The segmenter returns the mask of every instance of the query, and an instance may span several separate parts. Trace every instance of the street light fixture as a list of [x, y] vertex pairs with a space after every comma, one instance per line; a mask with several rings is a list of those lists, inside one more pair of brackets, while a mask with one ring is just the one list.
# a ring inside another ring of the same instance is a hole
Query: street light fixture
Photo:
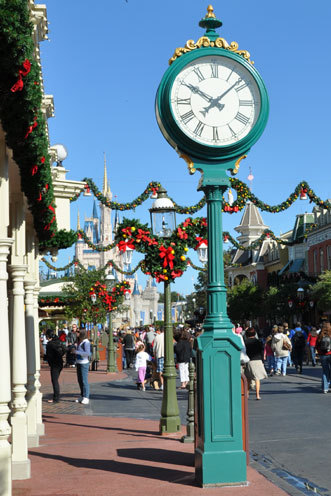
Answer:
[[171, 236], [176, 227], [176, 217], [175, 208], [173, 202], [167, 196], [167, 191], [161, 186], [158, 190], [157, 195], [157, 199], [153, 202], [152, 207], [148, 210], [150, 211], [151, 223], [153, 234], [163, 238], [166, 238]]
[[297, 296], [300, 301], [302, 301], [304, 298], [304, 289], [301, 287], [300, 286], [297, 290]]
[[[91, 367], [92, 371], [97, 370], [98, 354], [98, 334], [97, 327], [95, 327], [93, 322], [93, 331], [91, 330], [93, 333], [92, 350], [92, 362]], [[97, 295], [94, 293], [90, 295], [92, 305], [94, 305], [97, 303]]]
[[200, 262], [204, 264], [208, 262], [208, 245], [204, 242], [202, 243], [201, 243], [197, 250], [197, 252]]
[[[164, 285], [164, 339], [165, 349], [163, 379], [164, 377], [164, 387], [161, 411], [160, 428], [160, 434], [178, 432], [181, 430], [181, 424], [176, 392], [176, 370], [174, 361], [173, 340], [173, 331], [171, 319], [171, 295], [170, 282], [165, 280]], [[175, 208], [173, 203], [167, 196], [166, 191], [163, 187], [159, 187], [157, 194], [157, 198], [153, 203], [150, 211], [152, 231], [154, 235], [164, 238], [169, 238], [176, 227], [176, 221]]]
[[[114, 346], [113, 334], [112, 323], [112, 312], [109, 312], [109, 326], [108, 345], [107, 368], [107, 373], [116, 372], [116, 364]], [[106, 282], [108, 291], [111, 287], [112, 283], [115, 279], [115, 276], [111, 273], [110, 273], [106, 275]]]
[[126, 266], [129, 266], [130, 265], [132, 261], [133, 249], [128, 247], [127, 247], [125, 251], [121, 254], [123, 262]]

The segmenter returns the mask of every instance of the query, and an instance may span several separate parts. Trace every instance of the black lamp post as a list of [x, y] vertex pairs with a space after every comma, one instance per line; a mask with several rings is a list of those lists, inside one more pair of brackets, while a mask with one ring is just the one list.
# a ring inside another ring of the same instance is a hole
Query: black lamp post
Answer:
[[[170, 282], [165, 280], [164, 285], [164, 343], [165, 347], [164, 366], [163, 376], [164, 380], [164, 387], [161, 411], [160, 428], [161, 434], [179, 432], [181, 427], [176, 391], [176, 370], [174, 360], [173, 337], [173, 331], [171, 319], [171, 295]], [[153, 234], [163, 238], [167, 238], [171, 236], [176, 227], [176, 221], [175, 208], [173, 203], [167, 196], [166, 191], [161, 186], [157, 193], [157, 198], [150, 209], [151, 223]]]
[[[107, 373], [117, 372], [116, 371], [116, 364], [114, 350], [113, 330], [112, 327], [112, 312], [109, 312], [109, 327], [108, 344], [107, 369]], [[109, 273], [106, 277], [107, 290], [111, 289], [112, 284], [115, 279], [115, 278], [113, 274]]]
[[[92, 353], [92, 363], [91, 367], [92, 371], [97, 370], [98, 354], [98, 338], [97, 329], [93, 322], [93, 332]], [[92, 305], [95, 305], [97, 301], [97, 297], [95, 293], [94, 293], [90, 296], [91, 298]]]

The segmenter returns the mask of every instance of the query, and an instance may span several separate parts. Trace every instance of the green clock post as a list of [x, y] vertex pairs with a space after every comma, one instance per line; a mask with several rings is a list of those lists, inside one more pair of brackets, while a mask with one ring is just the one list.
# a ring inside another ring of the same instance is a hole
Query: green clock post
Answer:
[[204, 332], [198, 339], [197, 370], [197, 399], [196, 404], [197, 426], [195, 457], [196, 479], [201, 486], [230, 485], [246, 483], [246, 458], [243, 448], [241, 414], [240, 339], [232, 331], [232, 325], [226, 313], [226, 291], [224, 279], [222, 229], [222, 197], [229, 184], [228, 170], [235, 171], [241, 159], [262, 134], [268, 118], [268, 97], [262, 78], [252, 65], [249, 53], [239, 49], [237, 42], [228, 44], [224, 38], [220, 38], [215, 30], [223, 24], [215, 16], [212, 6], [208, 6], [207, 14], [198, 24], [207, 31], [197, 42], [189, 40], [183, 48], [177, 48], [163, 77], [156, 96], [156, 115], [159, 126], [166, 139], [187, 162], [192, 173], [196, 169], [202, 173], [198, 189], [204, 191], [207, 203], [208, 229], [208, 260], [207, 314], [204, 324]]

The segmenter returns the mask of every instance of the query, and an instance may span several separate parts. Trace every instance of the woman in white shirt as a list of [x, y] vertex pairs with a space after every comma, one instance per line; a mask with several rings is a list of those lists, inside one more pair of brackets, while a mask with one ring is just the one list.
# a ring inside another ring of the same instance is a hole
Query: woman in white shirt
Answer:
[[77, 377], [80, 388], [81, 396], [75, 401], [84, 404], [89, 404], [89, 387], [88, 380], [89, 362], [89, 358], [91, 353], [90, 342], [87, 338], [86, 330], [78, 330], [78, 343], [76, 351], [76, 363]]

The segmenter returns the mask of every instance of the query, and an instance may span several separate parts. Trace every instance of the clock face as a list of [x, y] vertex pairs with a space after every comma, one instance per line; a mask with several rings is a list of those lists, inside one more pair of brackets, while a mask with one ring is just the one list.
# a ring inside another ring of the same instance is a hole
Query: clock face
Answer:
[[178, 74], [173, 83], [170, 96], [172, 113], [180, 129], [191, 139], [204, 145], [219, 147], [231, 145], [243, 139], [253, 128], [259, 116], [261, 109], [261, 99], [260, 92], [253, 76], [243, 65], [231, 58], [219, 55], [212, 55], [199, 58], [190, 63]]

